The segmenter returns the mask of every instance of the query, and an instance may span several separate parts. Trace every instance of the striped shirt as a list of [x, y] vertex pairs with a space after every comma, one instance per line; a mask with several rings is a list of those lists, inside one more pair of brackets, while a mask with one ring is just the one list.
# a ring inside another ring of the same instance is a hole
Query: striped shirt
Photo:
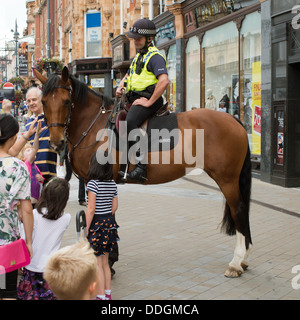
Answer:
[[[56, 152], [49, 148], [50, 133], [49, 129], [45, 129], [40, 133], [39, 142], [39, 149], [36, 155], [35, 164], [37, 165], [43, 176], [48, 175], [56, 176], [57, 154]], [[33, 114], [27, 121], [25, 126], [27, 132], [33, 120], [35, 120], [35, 116]], [[46, 126], [44, 120], [44, 114], [39, 114], [37, 119], [42, 121], [42, 128]], [[33, 144], [35, 133], [29, 139], [29, 143]], [[35, 126], [38, 124], [36, 122]]]
[[89, 191], [93, 192], [96, 196], [96, 201], [95, 214], [112, 214], [112, 200], [113, 198], [118, 196], [118, 192], [116, 183], [113, 180], [109, 181], [90, 180], [87, 185], [86, 189], [87, 193]]

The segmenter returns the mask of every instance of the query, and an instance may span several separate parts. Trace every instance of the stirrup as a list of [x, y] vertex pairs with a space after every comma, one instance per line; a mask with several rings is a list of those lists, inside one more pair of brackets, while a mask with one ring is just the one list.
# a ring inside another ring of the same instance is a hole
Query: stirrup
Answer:
[[[128, 179], [132, 181], [135, 181], [143, 183], [148, 180], [147, 177], [147, 167], [141, 166], [140, 167], [138, 163], [135, 168], [130, 172], [127, 174], [126, 179]], [[142, 171], [137, 173], [136, 171]], [[132, 175], [133, 173], [133, 177]]]

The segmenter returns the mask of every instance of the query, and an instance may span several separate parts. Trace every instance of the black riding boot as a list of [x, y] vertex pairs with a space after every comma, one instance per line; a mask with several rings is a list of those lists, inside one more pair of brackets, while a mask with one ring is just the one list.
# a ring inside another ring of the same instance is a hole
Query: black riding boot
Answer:
[[127, 179], [144, 183], [147, 179], [147, 165], [139, 162], [136, 166], [134, 170], [133, 170], [127, 174]]
[[[136, 157], [137, 162], [136, 167], [132, 171], [127, 173], [126, 178], [127, 179], [143, 183], [147, 180], [147, 166], [144, 162], [145, 156], [146, 156], [145, 152], [141, 151], [141, 149], [140, 149], [135, 152], [137, 152]], [[126, 172], [120, 171], [119, 172], [119, 177], [122, 179], [120, 180], [124, 179], [125, 173]], [[129, 150], [131, 146], [136, 143], [130, 141], [128, 144], [128, 150]], [[125, 180], [122, 181], [125, 182]]]

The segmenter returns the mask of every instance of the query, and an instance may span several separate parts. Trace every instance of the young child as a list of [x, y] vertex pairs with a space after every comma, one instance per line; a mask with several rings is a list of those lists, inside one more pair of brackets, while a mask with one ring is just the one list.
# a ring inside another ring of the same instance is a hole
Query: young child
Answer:
[[34, 218], [33, 237], [32, 243], [33, 255], [30, 264], [23, 269], [21, 278], [18, 287], [18, 299], [23, 300], [52, 300], [56, 298], [50, 289], [48, 284], [43, 278], [43, 274], [46, 263], [50, 255], [58, 250], [61, 244], [62, 238], [65, 231], [69, 225], [71, 218], [71, 214], [63, 213], [69, 197], [69, 184], [66, 180], [55, 177], [45, 185], [40, 199], [36, 207], [33, 211]]
[[105, 300], [111, 300], [111, 273], [108, 261], [109, 254], [112, 250], [112, 247], [115, 242], [120, 240], [119, 239], [117, 230], [119, 226], [116, 223], [114, 215], [118, 205], [118, 197], [117, 186], [113, 180], [113, 165], [108, 162], [103, 165], [97, 162], [96, 152], [91, 157], [88, 175], [88, 183], [86, 188], [88, 195], [88, 204], [86, 214], [87, 231], [88, 231], [87, 237], [96, 255], [99, 268], [100, 289], [96, 299]]
[[67, 246], [58, 250], [58, 251], [51, 255], [45, 266], [44, 277], [51, 289], [59, 300], [90, 300], [96, 297], [97, 292], [99, 289], [99, 284], [97, 260], [92, 249], [87, 241], [82, 241], [73, 245]]
[[41, 122], [39, 122], [37, 126], [36, 132], [33, 144], [27, 143], [25, 145], [22, 149], [19, 156], [20, 160], [24, 161], [27, 167], [30, 174], [31, 180], [31, 200], [33, 208], [40, 198], [40, 196], [44, 179], [39, 169], [34, 162], [39, 148], [39, 137], [40, 133], [46, 128], [41, 129]]

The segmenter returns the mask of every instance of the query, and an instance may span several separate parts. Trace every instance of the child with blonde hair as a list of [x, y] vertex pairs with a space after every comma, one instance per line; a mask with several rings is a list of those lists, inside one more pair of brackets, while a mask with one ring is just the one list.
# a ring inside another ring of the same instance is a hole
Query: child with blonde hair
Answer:
[[97, 261], [96, 257], [88, 242], [83, 240], [73, 245], [64, 247], [52, 254], [46, 264], [44, 274], [44, 279], [46, 280], [54, 294], [61, 300], [90, 300], [95, 297], [99, 286]]
[[43, 181], [44, 183], [44, 178], [41, 173], [34, 161], [39, 148], [39, 135], [45, 128], [41, 129], [41, 122], [38, 122], [37, 129], [36, 127], [36, 132], [33, 144], [27, 143], [25, 145], [22, 149], [19, 155], [20, 160], [24, 161], [27, 167], [30, 174], [31, 180], [31, 201], [34, 208], [40, 197]]

